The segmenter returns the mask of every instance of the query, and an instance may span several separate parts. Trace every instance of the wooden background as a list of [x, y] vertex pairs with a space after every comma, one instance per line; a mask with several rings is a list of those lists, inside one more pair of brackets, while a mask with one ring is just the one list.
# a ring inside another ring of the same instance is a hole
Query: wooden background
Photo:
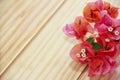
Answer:
[[[90, 78], [86, 75], [88, 75], [87, 70], [88, 69], [86, 65], [78, 64], [71, 59], [69, 55], [69, 52], [71, 49], [76, 43], [75, 39], [70, 38], [65, 35], [62, 31], [63, 26], [67, 23], [71, 23], [74, 19], [77, 16], [82, 15], [82, 10], [86, 3], [92, 1], [96, 1], [94, 0], [0, 0], [0, 80], [89, 80]], [[105, 76], [98, 76], [91, 78], [93, 80], [98, 80], [100, 77], [100, 80], [120, 80], [120, 66], [118, 66], [114, 74], [109, 74]], [[114, 6], [120, 7], [120, 0], [105, 0], [111, 2]]]

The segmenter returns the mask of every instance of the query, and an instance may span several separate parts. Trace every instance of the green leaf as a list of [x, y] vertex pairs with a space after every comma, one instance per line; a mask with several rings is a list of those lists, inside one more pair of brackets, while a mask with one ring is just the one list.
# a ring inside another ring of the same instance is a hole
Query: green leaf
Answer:
[[103, 46], [95, 42], [94, 41], [94, 37], [91, 37], [86, 40], [86, 41], [90, 42], [90, 43], [92, 46], [94, 50], [99, 50], [103, 48]]
[[87, 41], [91, 43], [91, 44], [94, 43], [94, 39], [95, 38], [91, 37], [86, 40]]
[[92, 43], [93, 49], [95, 50], [99, 50], [103, 48], [103, 46], [97, 43]]

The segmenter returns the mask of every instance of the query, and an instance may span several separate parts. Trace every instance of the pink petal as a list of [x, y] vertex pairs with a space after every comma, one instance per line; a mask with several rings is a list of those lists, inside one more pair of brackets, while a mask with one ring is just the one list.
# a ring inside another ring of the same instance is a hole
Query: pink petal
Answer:
[[109, 26], [112, 26], [114, 24], [113, 20], [108, 14], [104, 14], [104, 18], [103, 16], [102, 21], [105, 25]]
[[102, 0], [98, 0], [94, 3], [100, 8], [98, 9], [102, 10], [103, 6], [103, 4]]
[[75, 36], [75, 32], [73, 28], [73, 24], [67, 24], [63, 29], [63, 31], [66, 35], [71, 37]]
[[106, 58], [110, 66], [110, 68], [109, 73], [113, 73], [117, 65], [116, 59], [115, 61], [113, 58], [112, 58], [108, 56], [106, 56]]
[[95, 30], [99, 32], [101, 34], [109, 32], [108, 31], [107, 27], [108, 28], [109, 27], [104, 24], [96, 23], [95, 26]]
[[108, 60], [107, 62], [105, 58], [104, 62], [104, 66], [101, 68], [103, 68], [102, 73], [102, 75], [104, 75], [108, 73], [109, 73], [111, 68], [110, 63], [108, 63]]
[[84, 37], [85, 36], [87, 32], [93, 33], [93, 29], [90, 25], [85, 19], [84, 17], [80, 16], [76, 17], [76, 18], [74, 22], [74, 29], [76, 33], [76, 37], [79, 39]]
[[101, 75], [103, 68], [102, 66], [104, 65], [104, 62], [102, 57], [100, 56], [96, 56], [98, 57], [94, 57], [93, 59], [89, 64], [89, 76], [91, 77], [97, 75]]
[[120, 26], [120, 19], [113, 19], [114, 25], [116, 27]]
[[89, 64], [89, 76], [91, 77], [97, 75], [104, 75], [108, 73], [113, 73], [117, 65], [117, 62], [115, 60], [110, 57], [106, 55], [102, 56], [100, 56], [102, 55], [98, 56], [92, 60]]
[[120, 54], [120, 42], [118, 43], [117, 43], [116, 47], [117, 45], [117, 54]]
[[89, 25], [87, 27], [88, 32], [92, 33], [93, 34], [94, 33], [94, 29]]
[[104, 15], [108, 14], [106, 10], [102, 10], [101, 12], [100, 10], [101, 17], [104, 17]]
[[79, 59], [76, 55], [81, 49], [81, 44], [76, 44], [78, 45], [75, 45], [72, 49], [70, 53], [70, 55], [74, 61], [75, 60], [76, 62], [80, 62], [80, 57]]
[[108, 2], [104, 2], [103, 7], [104, 10], [107, 10], [108, 13], [111, 17], [116, 18], [118, 15], [118, 8], [113, 6], [109, 3]]
[[83, 12], [85, 19], [90, 22], [97, 22], [101, 20], [100, 10], [98, 6], [99, 5], [97, 5], [93, 2], [88, 3], [85, 7], [84, 6]]

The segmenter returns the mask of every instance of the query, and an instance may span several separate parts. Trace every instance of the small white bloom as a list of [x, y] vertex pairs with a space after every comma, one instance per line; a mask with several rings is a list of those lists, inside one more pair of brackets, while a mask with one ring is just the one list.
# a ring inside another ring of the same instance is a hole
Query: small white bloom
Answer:
[[85, 49], [81, 49], [81, 53], [85, 53], [87, 51]]
[[108, 27], [108, 31], [111, 32], [113, 31], [113, 28], [112, 27]]
[[82, 53], [81, 55], [82, 57], [86, 57], [86, 53]]
[[119, 35], [120, 33], [119, 31], [115, 31], [114, 33], [115, 35]]

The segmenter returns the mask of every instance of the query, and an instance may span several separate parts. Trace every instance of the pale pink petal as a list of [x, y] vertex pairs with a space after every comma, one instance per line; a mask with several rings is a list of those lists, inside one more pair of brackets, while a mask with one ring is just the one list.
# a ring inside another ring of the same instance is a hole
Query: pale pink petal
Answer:
[[76, 17], [76, 18], [74, 22], [74, 29], [76, 33], [76, 38], [79, 39], [83, 38], [86, 34], [88, 32], [93, 33], [93, 29], [87, 21], [86, 19], [85, 21], [85, 18], [81, 16], [80, 16]]
[[73, 24], [68, 24], [63, 28], [63, 32], [68, 36], [73, 37], [75, 36], [75, 32], [73, 28]]
[[120, 19], [113, 19], [114, 25], [116, 27], [118, 27], [119, 26], [120, 28]]
[[106, 13], [102, 19], [102, 23], [103, 23], [108, 26], [112, 26], [114, 23], [112, 18], [107, 14]]
[[105, 59], [104, 62], [104, 64], [102, 68], [103, 68], [102, 73], [100, 74], [104, 75], [110, 72], [111, 66], [109, 62]]
[[106, 33], [108, 32], [108, 30], [107, 28], [109, 27], [104, 24], [96, 23], [94, 29], [95, 27], [95, 30], [99, 32], [100, 34], [103, 33], [101, 34]]
[[109, 64], [110, 64], [110, 68], [109, 73], [113, 73], [116, 67], [117, 67], [117, 63], [116, 60], [115, 60], [112, 58], [108, 56], [106, 56], [106, 58]]
[[117, 54], [120, 54], [120, 42], [116, 45], [117, 47]]
[[103, 4], [102, 0], [98, 0], [94, 3], [100, 8], [98, 9], [102, 10], [103, 6]]
[[80, 53], [81, 48], [81, 44], [76, 44], [78, 45], [75, 45], [72, 49], [70, 53], [70, 55], [74, 61], [75, 60], [76, 62], [80, 62], [80, 58], [76, 56], [79, 51]]
[[94, 29], [89, 25], [86, 27], [88, 31], [89, 32], [93, 34], [94, 33]]

